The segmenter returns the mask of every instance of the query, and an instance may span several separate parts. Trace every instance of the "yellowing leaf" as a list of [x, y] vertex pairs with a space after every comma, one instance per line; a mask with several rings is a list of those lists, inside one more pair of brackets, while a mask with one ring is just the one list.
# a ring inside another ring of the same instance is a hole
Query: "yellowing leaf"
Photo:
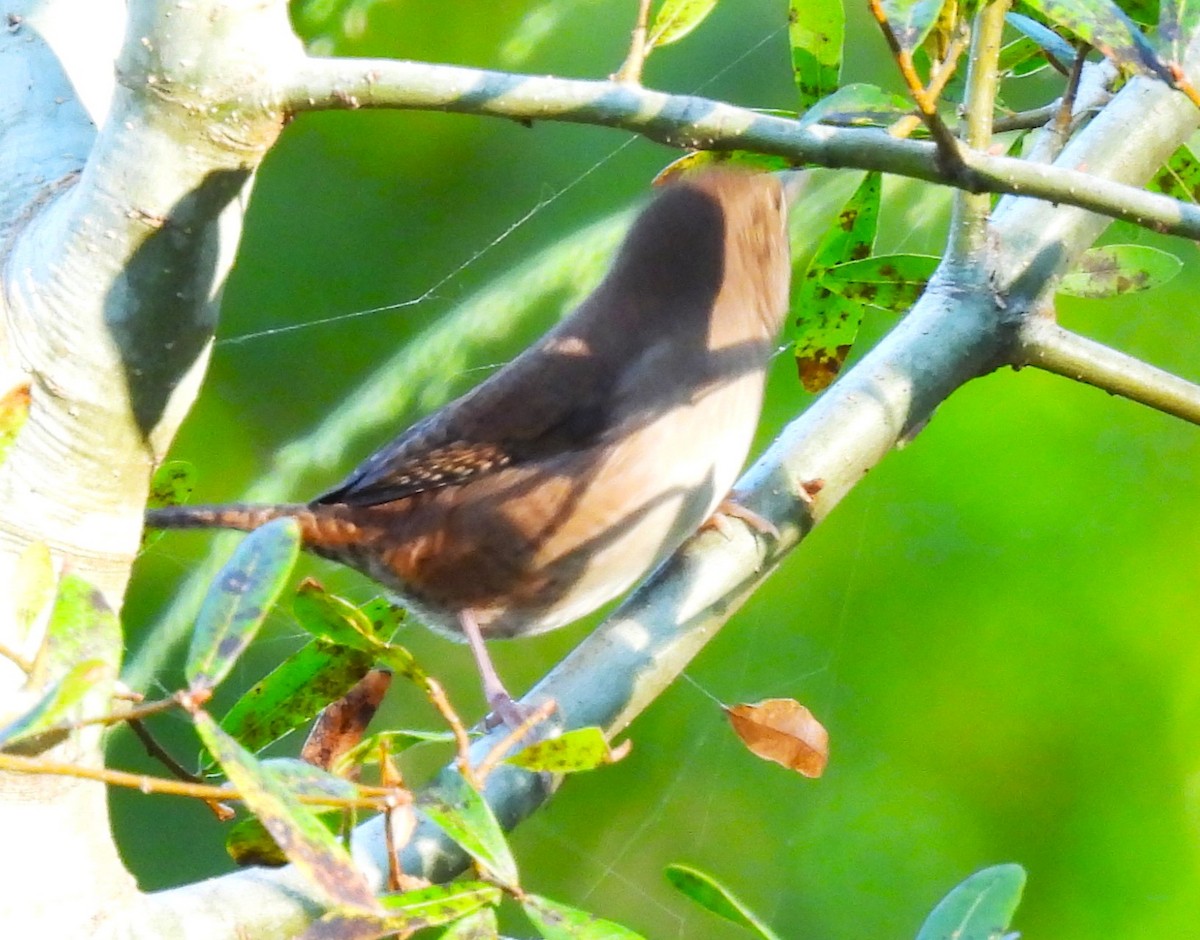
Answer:
[[703, 22], [715, 7], [717, 0], [665, 0], [648, 32], [647, 45], [648, 50], [668, 45], [681, 40]]

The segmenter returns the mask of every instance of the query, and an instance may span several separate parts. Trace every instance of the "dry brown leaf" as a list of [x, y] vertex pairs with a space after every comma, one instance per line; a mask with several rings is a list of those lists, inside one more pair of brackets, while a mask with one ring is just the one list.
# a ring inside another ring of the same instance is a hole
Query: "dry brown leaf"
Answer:
[[391, 683], [391, 673], [383, 669], [372, 669], [343, 697], [327, 706], [318, 717], [302, 749], [300, 756], [302, 760], [328, 771], [338, 758], [359, 743]]
[[742, 704], [725, 709], [735, 732], [751, 752], [764, 759], [776, 762], [805, 776], [815, 778], [822, 775], [828, 760], [828, 733], [807, 708], [792, 699], [768, 699], [755, 704]]

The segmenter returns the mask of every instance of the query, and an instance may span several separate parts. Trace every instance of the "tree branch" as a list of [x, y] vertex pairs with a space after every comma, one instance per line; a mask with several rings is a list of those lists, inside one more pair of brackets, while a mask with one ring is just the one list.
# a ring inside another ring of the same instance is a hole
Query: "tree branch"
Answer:
[[1196, 424], [1200, 424], [1200, 386], [1098, 342], [1066, 330], [1050, 318], [1038, 316], [1027, 319], [1020, 330], [1015, 365], [1030, 365], [1135, 401]]
[[[896, 139], [880, 128], [802, 127], [795, 121], [693, 96], [678, 96], [617, 83], [561, 79], [395, 60], [309, 58], [279, 88], [279, 106], [291, 111], [367, 108], [434, 110], [527, 120], [546, 120], [618, 127], [675, 147], [723, 150], [743, 149], [786, 157], [800, 164], [875, 170], [979, 192], [1021, 195], [1086, 209], [1160, 232], [1200, 239], [1200, 208], [1099, 176], [1089, 165], [1086, 173], [1071, 165], [1044, 165], [960, 148], [965, 169], [949, 174], [939, 166], [936, 146], [930, 142]], [[1191, 130], [1200, 125], [1200, 109], [1181, 118]]]

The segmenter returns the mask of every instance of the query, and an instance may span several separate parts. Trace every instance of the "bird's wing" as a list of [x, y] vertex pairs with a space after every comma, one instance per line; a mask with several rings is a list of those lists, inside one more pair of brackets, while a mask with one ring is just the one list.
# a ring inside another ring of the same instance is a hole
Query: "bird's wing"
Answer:
[[566, 361], [560, 357], [537, 355], [520, 358], [489, 381], [415, 425], [367, 459], [340, 485], [311, 501], [315, 504], [377, 505], [445, 486], [459, 485], [498, 470], [590, 446], [606, 429], [612, 406], [612, 386], [586, 358]]

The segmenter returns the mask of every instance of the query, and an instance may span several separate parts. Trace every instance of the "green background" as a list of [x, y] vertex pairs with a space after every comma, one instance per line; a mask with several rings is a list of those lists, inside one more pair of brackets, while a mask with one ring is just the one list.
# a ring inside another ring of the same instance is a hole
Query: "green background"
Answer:
[[[962, 388], [908, 447], [887, 457], [803, 545], [630, 731], [634, 751], [621, 765], [578, 777], [513, 837], [527, 888], [627, 924], [652, 939], [746, 936], [673, 892], [661, 871], [679, 860], [717, 874], [786, 938], [907, 938], [948, 888], [983, 865], [1015, 861], [1031, 878], [1015, 925], [1028, 938], [1194, 936], [1200, 913], [1200, 673], [1197, 462], [1200, 432], [1182, 422], [1035, 370], [1004, 370]], [[637, 200], [674, 151], [606, 129], [428, 114], [356, 112], [299, 117], [262, 166], [206, 386], [173, 451], [199, 469], [198, 501], [235, 499], [378, 367], [464, 300], [575, 230]], [[571, 77], [604, 78], [622, 62], [636, 3], [595, 0], [440, 4], [403, 0], [344, 17], [296, 16], [302, 33], [343, 54], [374, 54]], [[690, 38], [653, 56], [645, 77], [649, 86], [764, 108], [794, 104], [782, 0], [727, 0]], [[1186, 261], [1185, 273], [1163, 289], [1128, 299], [1061, 303], [1066, 324], [1185, 376], [1197, 375], [1195, 246], [1121, 227], [1106, 238], [1168, 247]], [[119, 791], [111, 800], [124, 855], [147, 889], [227, 871], [221, 828], [202, 806]], [[716, 703], [795, 696], [830, 729], [832, 760], [822, 780], [806, 780], [749, 756], [732, 735]], [[170, 533], [145, 551], [126, 606], [133, 656], [212, 537]], [[889, 180], [879, 247], [938, 252], [945, 227], [945, 194]], [[465, 388], [552, 322], [548, 304], [527, 324], [462, 337], [462, 361], [448, 361], [447, 389]], [[481, 709], [467, 650], [413, 627], [402, 638], [471, 716]], [[545, 637], [496, 645], [497, 666], [516, 690], [531, 684], [589, 629], [584, 623]], [[298, 627], [280, 611], [218, 699], [227, 702], [300, 641]], [[875, 28], [861, 15], [850, 27], [845, 79], [896, 84]], [[809, 403], [785, 354], [776, 360], [759, 448]], [[419, 415], [413, 410], [287, 495], [300, 500], [331, 484], [375, 446]], [[395, 688], [381, 721], [435, 728], [431, 712], [411, 689]], [[453, 272], [429, 299], [413, 305], [236, 343], [228, 339], [416, 299]], [[357, 575], [330, 565], [308, 563], [329, 588], [363, 600], [375, 592]], [[119, 766], [155, 770], [129, 735], [116, 734], [112, 753]], [[196, 747], [183, 719], [162, 719], [156, 729], [182, 755]], [[410, 762], [415, 781], [447, 756], [431, 750]], [[180, 684], [179, 654], [157, 676], [157, 691]], [[888, 330], [892, 317], [869, 313], [864, 344]], [[512, 223], [555, 194], [559, 196], [494, 245]], [[1052, 94], [1035, 77], [1025, 93], [1034, 102]]]

